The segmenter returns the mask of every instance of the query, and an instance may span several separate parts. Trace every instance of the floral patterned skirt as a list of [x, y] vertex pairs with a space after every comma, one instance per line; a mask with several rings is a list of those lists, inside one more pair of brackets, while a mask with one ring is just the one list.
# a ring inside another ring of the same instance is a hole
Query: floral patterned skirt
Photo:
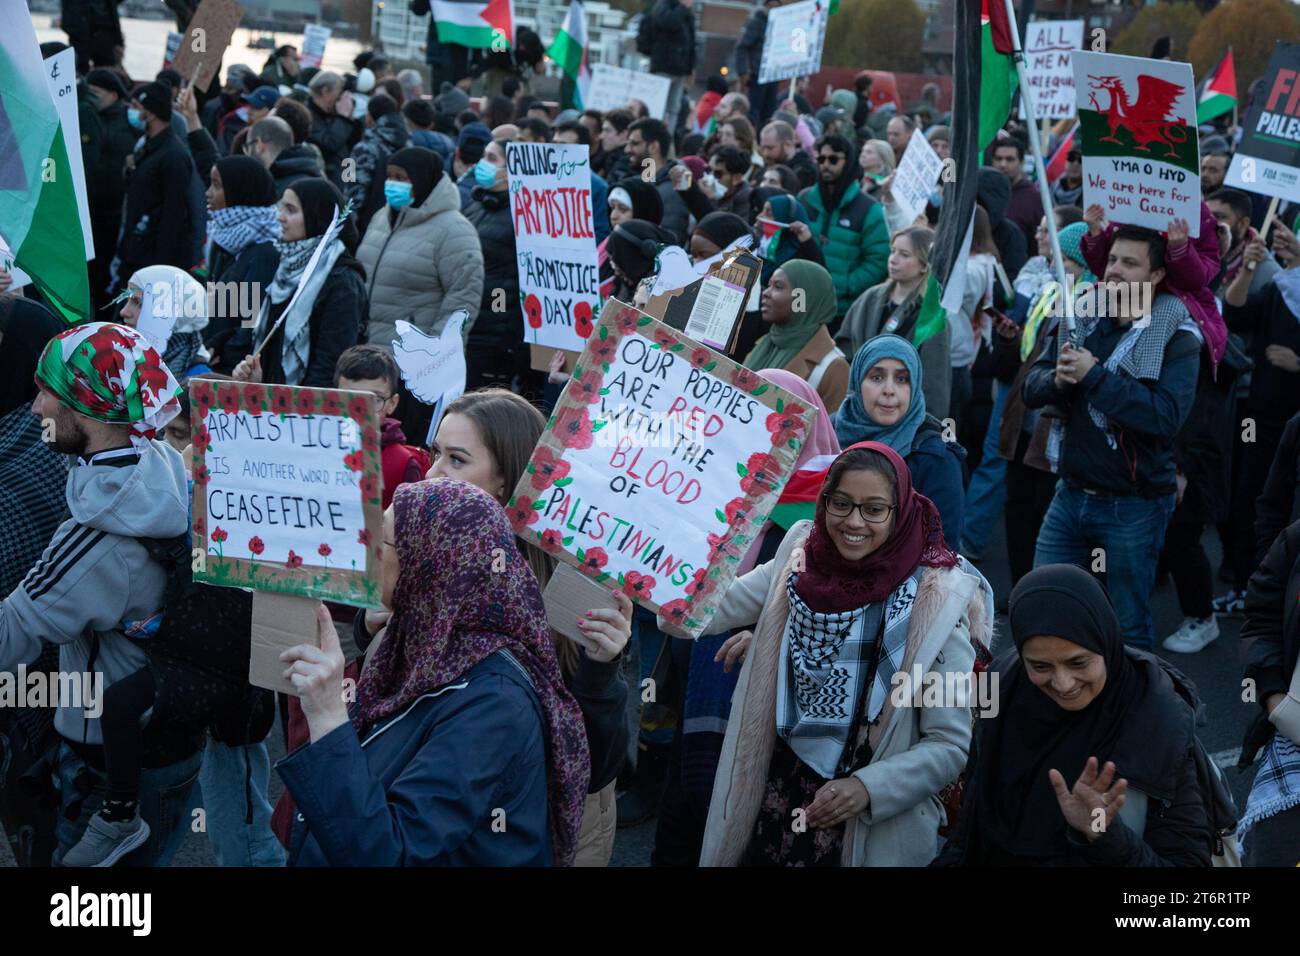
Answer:
[[801, 821], [797, 828], [793, 811], [810, 805], [817, 792], [827, 781], [803, 763], [785, 741], [777, 737], [762, 801], [752, 837], [741, 862], [742, 866], [798, 866], [836, 867], [840, 865], [844, 831], [844, 823], [828, 828], [814, 828]]

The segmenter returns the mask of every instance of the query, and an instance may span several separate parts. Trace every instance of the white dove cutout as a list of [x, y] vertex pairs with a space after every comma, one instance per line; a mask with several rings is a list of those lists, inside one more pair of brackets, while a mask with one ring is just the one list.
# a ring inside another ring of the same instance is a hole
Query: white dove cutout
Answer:
[[666, 246], [659, 252], [658, 263], [658, 271], [650, 295], [652, 297], [683, 288], [697, 278], [689, 254], [679, 246]]
[[407, 389], [419, 401], [432, 405], [441, 400], [450, 401], [462, 394], [466, 383], [466, 364], [461, 330], [468, 317], [467, 310], [457, 310], [448, 317], [439, 336], [429, 336], [405, 320], [398, 320], [395, 325], [398, 336], [392, 343], [392, 349]]

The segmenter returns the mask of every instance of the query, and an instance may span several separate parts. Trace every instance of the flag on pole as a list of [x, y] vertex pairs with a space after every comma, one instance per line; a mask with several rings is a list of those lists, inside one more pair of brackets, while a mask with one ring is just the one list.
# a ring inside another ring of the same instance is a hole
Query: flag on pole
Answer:
[[583, 7], [580, 0], [571, 0], [565, 22], [546, 52], [559, 66], [563, 75], [561, 83], [561, 106], [565, 109], [585, 109], [590, 81], [590, 74], [587, 63], [587, 37]]
[[1203, 83], [1199, 94], [1197, 106], [1197, 124], [1204, 123], [1233, 110], [1238, 104], [1232, 51], [1230, 47], [1224, 56], [1212, 70]]
[[[431, 11], [439, 42], [456, 44], [473, 48], [503, 50], [513, 45], [514, 31], [514, 19], [513, 0], [432, 0]], [[498, 35], [502, 39], [493, 41]]]
[[1010, 25], [1003, 0], [982, 0], [981, 14], [976, 15], [973, 3], [958, 3], [954, 45], [952, 158], [957, 166], [945, 181], [928, 279], [912, 341], [916, 347], [937, 334], [947, 334], [948, 313], [959, 309], [965, 286], [965, 272], [973, 231], [974, 212], [982, 154], [1007, 120], [1018, 83], [1013, 58]]
[[1065, 173], [1069, 152], [1075, 148], [1075, 138], [1078, 127], [1077, 121], [1048, 161], [1046, 170], [1048, 186], [1054, 185]]
[[10, 25], [0, 36], [0, 233], [12, 252], [15, 266], [28, 274], [53, 307], [70, 323], [90, 317], [90, 302], [84, 245], [73, 174], [59, 116], [47, 84], [38, 42], [27, 5], [19, 0], [0, 0], [0, 21]]

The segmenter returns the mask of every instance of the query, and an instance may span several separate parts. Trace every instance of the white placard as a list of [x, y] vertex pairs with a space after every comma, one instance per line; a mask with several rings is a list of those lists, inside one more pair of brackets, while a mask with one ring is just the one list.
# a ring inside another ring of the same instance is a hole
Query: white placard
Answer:
[[320, 68], [324, 51], [331, 34], [330, 28], [316, 24], [307, 24], [304, 28], [302, 48], [300, 52], [300, 67], [305, 68]]
[[69, 48], [45, 60], [45, 73], [51, 97], [58, 113], [73, 179], [84, 243], [86, 261], [92, 260], [95, 256], [89, 211], [78, 112], [78, 94], [74, 50]]
[[943, 162], [924, 137], [914, 135], [909, 139], [909, 144], [895, 173], [891, 186], [891, 192], [895, 202], [906, 214], [906, 221], [910, 223], [924, 211], [942, 170]]
[[1077, 110], [1072, 63], [1072, 52], [1082, 47], [1084, 20], [1047, 21], [1031, 21], [1028, 26], [1024, 47], [1027, 85], [1034, 102], [1035, 119], [1055, 119], [1073, 116]]
[[827, 7], [817, 0], [804, 0], [784, 6], [776, 7], [769, 11], [759, 73], [759, 83], [767, 83], [800, 76], [809, 76], [819, 71], [828, 16]]
[[467, 373], [461, 329], [468, 318], [467, 310], [457, 310], [448, 317], [440, 334], [436, 337], [428, 335], [405, 320], [397, 320], [396, 327], [398, 337], [392, 341], [392, 349], [407, 389], [420, 402], [432, 405], [443, 399], [452, 400], [464, 392]]
[[636, 99], [646, 104], [651, 117], [660, 118], [664, 116], [671, 85], [671, 79], [658, 75], [630, 70], [604, 63], [598, 63], [591, 66], [591, 80], [587, 108], [604, 112], [612, 109], [625, 107], [630, 100]]

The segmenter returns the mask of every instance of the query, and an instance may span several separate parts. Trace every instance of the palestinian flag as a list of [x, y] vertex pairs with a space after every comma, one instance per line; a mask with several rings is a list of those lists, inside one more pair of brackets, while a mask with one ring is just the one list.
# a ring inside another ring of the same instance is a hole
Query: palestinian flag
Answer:
[[760, 251], [764, 257], [770, 259], [774, 258], [787, 224], [760, 218], [758, 222], [762, 231], [762, 237]]
[[561, 108], [583, 110], [591, 77], [586, 60], [587, 38], [583, 8], [580, 0], [571, 0], [566, 20], [546, 53], [555, 61], [563, 73], [561, 84]]
[[1232, 51], [1230, 47], [1223, 58], [1212, 70], [1202, 85], [1198, 98], [1196, 118], [1199, 125], [1235, 109], [1238, 103]]
[[1061, 143], [1048, 161], [1046, 169], [1048, 185], [1053, 185], [1063, 176], [1066, 169], [1068, 154], [1075, 146], [1075, 136], [1078, 128], [1077, 121], [1066, 137]]
[[0, 36], [0, 234], [12, 252], [14, 265], [28, 274], [49, 303], [71, 324], [89, 317], [90, 305], [84, 241], [68, 151], [59, 117], [45, 79], [45, 69], [27, 5], [19, 0], [0, 0], [0, 21], [11, 25]]
[[436, 26], [437, 38], [440, 43], [452, 43], [467, 47], [502, 51], [513, 45], [514, 29], [513, 0], [432, 0], [431, 13]]
[[817, 500], [822, 488], [827, 471], [835, 459], [836, 455], [821, 455], [811, 459], [802, 466], [790, 477], [769, 516], [771, 522], [787, 530], [800, 520], [810, 520], [814, 518]]
[[1007, 120], [1018, 83], [1012, 53], [1012, 29], [1004, 3], [999, 0], [982, 0], [982, 12], [977, 18], [973, 3], [958, 3], [954, 41], [954, 94], [951, 154], [957, 165], [944, 187], [927, 283], [912, 343], [917, 346], [938, 334], [947, 334], [948, 313], [959, 309], [965, 285], [965, 269], [970, 247], [979, 172], [984, 151]]

